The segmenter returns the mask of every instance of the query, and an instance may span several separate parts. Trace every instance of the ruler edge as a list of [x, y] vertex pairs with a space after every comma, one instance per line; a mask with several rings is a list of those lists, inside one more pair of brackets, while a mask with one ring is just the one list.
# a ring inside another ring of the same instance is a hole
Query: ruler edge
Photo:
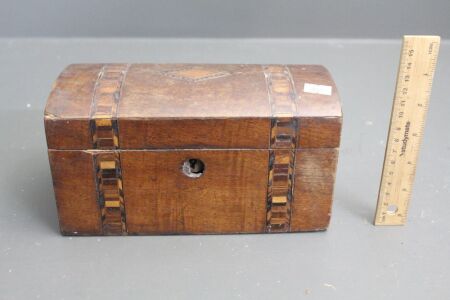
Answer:
[[[386, 144], [382, 170], [377, 199], [377, 203], [373, 223], [374, 226], [404, 226], [406, 223], [410, 204], [412, 196], [412, 188], [409, 192], [404, 215], [403, 221], [395, 224], [389, 223], [378, 222], [379, 216], [382, 212], [382, 201], [380, 196], [382, 188], [384, 187], [383, 182], [384, 173], [387, 159], [386, 159], [389, 147], [389, 143], [391, 135], [392, 120], [394, 115], [394, 109], [395, 107], [400, 79], [400, 73], [403, 62], [402, 57], [403, 59], [404, 48], [405, 44], [408, 39], [427, 39], [438, 44], [437, 46], [434, 70], [431, 79], [430, 91], [427, 97], [427, 105], [424, 118], [424, 128], [428, 113], [429, 105], [431, 98], [432, 85], [437, 67], [437, 62], [439, 54], [441, 39], [440, 35], [403, 35], [401, 48], [400, 51], [400, 58], [397, 70], [396, 83], [394, 93], [394, 97], [392, 101], [391, 113], [390, 118]], [[414, 168], [414, 173], [411, 185], [412, 187], [414, 185], [418, 160], [422, 146], [423, 137], [425, 129], [419, 137], [418, 149], [417, 151], [416, 164]]]

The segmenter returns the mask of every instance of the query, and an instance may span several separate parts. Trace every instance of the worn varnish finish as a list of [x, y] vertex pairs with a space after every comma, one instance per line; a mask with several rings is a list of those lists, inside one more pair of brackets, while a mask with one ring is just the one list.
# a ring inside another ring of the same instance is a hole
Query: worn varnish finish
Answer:
[[[171, 151], [123, 151], [122, 158], [123, 174], [126, 197], [127, 220], [128, 232], [132, 234], [180, 233], [226, 233], [241, 232], [250, 233], [263, 232], [265, 228], [265, 202], [267, 183], [268, 152], [263, 150], [175, 150]], [[180, 166], [183, 162], [192, 157], [200, 159], [206, 164], [204, 175], [196, 179], [190, 178], [182, 173]]]
[[263, 66], [265, 76], [268, 90], [269, 102], [271, 106], [272, 119], [271, 123], [269, 159], [269, 172], [268, 179], [266, 229], [269, 232], [287, 232], [290, 230], [291, 215], [291, 205], [293, 198], [293, 187], [295, 160], [295, 153], [298, 125], [298, 121], [295, 117], [297, 110], [297, 102], [298, 96], [294, 86], [291, 73], [287, 66]]
[[296, 150], [295, 183], [294, 198], [292, 205], [291, 231], [313, 231], [326, 229], [329, 223], [331, 212], [331, 201], [333, 194], [333, 189], [335, 178], [335, 171], [338, 155], [338, 150], [334, 148], [321, 148], [317, 149], [304, 149]]
[[[62, 234], [72, 235], [175, 234], [286, 232], [325, 230], [329, 222], [342, 119], [338, 95], [332, 78], [323, 66], [307, 65], [261, 65], [111, 64], [71, 65], [64, 70], [54, 85], [46, 107], [45, 123], [49, 155]], [[197, 173], [197, 159], [204, 163], [204, 171], [189, 178], [185, 173], [186, 163]]]
[[53, 182], [59, 217], [61, 231], [66, 234], [83, 235], [98, 235], [102, 233], [101, 211], [97, 201], [96, 182], [96, 175], [93, 171], [93, 153], [82, 151], [71, 151], [49, 150], [48, 153], [52, 174]]

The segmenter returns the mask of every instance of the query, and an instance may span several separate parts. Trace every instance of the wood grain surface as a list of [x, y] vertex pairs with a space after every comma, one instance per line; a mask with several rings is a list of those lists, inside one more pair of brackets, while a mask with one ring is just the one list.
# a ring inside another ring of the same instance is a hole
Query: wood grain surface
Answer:
[[[127, 226], [129, 234], [182, 233], [247, 233], [264, 232], [265, 227], [268, 151], [258, 150], [187, 150], [185, 151], [122, 151], [122, 158], [123, 178], [127, 218]], [[202, 160], [205, 164], [204, 174], [198, 178], [191, 178], [182, 173], [181, 167], [184, 161], [190, 158], [196, 158]]]
[[69, 235], [97, 235], [102, 234], [101, 212], [97, 201], [96, 184], [96, 180], [93, 168], [93, 154], [85, 151], [71, 151], [49, 150], [48, 153], [52, 173], [53, 183], [57, 205], [61, 233]]
[[333, 148], [324, 148], [322, 149], [305, 149], [297, 150], [295, 172], [294, 199], [292, 203], [291, 231], [310, 231], [325, 230], [328, 226], [330, 219], [333, 194], [338, 155], [338, 150]]
[[[270, 140], [261, 137], [265, 128], [270, 136], [270, 126], [263, 119], [270, 120], [273, 116], [263, 67], [259, 65], [194, 65], [180, 64], [169, 65], [131, 64], [123, 83], [120, 99], [116, 113], [119, 125], [120, 149], [196, 148], [207, 147], [217, 148], [268, 149]], [[56, 82], [48, 100], [45, 112], [45, 124], [49, 149], [89, 149], [89, 132], [84, 129], [90, 127], [91, 109], [96, 82], [103, 69], [104, 65], [70, 65], [62, 73]], [[315, 121], [314, 126], [303, 126], [302, 130], [298, 130], [298, 147], [310, 148], [334, 146], [337, 144], [323, 141], [335, 137], [340, 125], [342, 116], [337, 89], [328, 71], [323, 66], [309, 65], [287, 65], [296, 93], [294, 117], [299, 120], [299, 127]], [[304, 92], [304, 83], [331, 86], [331, 95]], [[186, 134], [186, 122], [196, 130], [191, 130], [192, 140]], [[152, 138], [156, 132], [151, 128], [158, 128], [158, 138]], [[201, 142], [197, 136], [207, 134]], [[217, 125], [211, 126], [211, 118]], [[245, 139], [237, 135], [237, 130]], [[153, 126], [145, 125], [146, 121]], [[316, 137], [318, 131], [322, 135]]]
[[165, 119], [157, 120], [153, 119], [145, 120], [141, 119], [139, 120], [121, 119], [119, 127], [120, 129], [120, 146], [124, 149], [198, 149], [204, 148], [217, 149], [266, 149], [269, 143], [270, 119], [266, 118], [240, 118], [238, 122], [232, 119], [224, 118], [216, 119], [209, 118], [207, 119]]
[[[58, 78], [48, 99], [45, 114], [45, 127], [61, 230], [65, 234], [80, 235], [243, 233], [305, 231], [325, 230], [329, 222], [342, 119], [337, 89], [328, 71], [323, 66], [309, 65], [266, 65], [111, 64], [101, 65], [69, 65]], [[182, 172], [192, 160], [200, 160], [205, 168], [204, 172], [193, 179]]]

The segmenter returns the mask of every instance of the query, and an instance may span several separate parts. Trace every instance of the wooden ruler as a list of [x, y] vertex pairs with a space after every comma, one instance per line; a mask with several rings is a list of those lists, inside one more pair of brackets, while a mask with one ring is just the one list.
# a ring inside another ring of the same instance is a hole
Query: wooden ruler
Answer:
[[404, 36], [395, 94], [394, 98], [384, 164], [379, 192], [377, 208], [374, 225], [401, 225], [405, 224], [416, 168], [420, 144], [422, 139], [427, 111], [440, 43], [440, 36]]

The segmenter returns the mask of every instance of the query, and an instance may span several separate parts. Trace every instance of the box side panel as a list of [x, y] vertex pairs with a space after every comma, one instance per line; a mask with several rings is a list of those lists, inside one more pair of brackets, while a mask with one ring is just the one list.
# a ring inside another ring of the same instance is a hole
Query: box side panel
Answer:
[[93, 154], [82, 151], [68, 151], [50, 150], [48, 151], [59, 218], [61, 233], [69, 235], [97, 235], [102, 234], [101, 215], [97, 201], [96, 182], [93, 169]]
[[337, 148], [340, 146], [340, 142], [342, 122], [342, 117], [303, 117], [299, 120], [298, 143], [298, 148], [304, 149], [307, 148]]
[[68, 120], [58, 119], [54, 119], [46, 117], [45, 120], [45, 126], [47, 143], [48, 149], [69, 150], [83, 150], [92, 148], [93, 143], [92, 142], [91, 132], [89, 124], [89, 120], [80, 120], [72, 119]]
[[267, 149], [269, 144], [270, 124], [270, 119], [266, 118], [243, 118], [239, 119], [172, 119], [150, 120], [135, 120], [125, 119], [119, 120], [119, 141], [121, 149], [180, 149], [217, 148], [224, 149], [228, 148], [249, 149]]
[[294, 195], [292, 203], [291, 222], [291, 231], [310, 231], [325, 230], [328, 226], [330, 220], [333, 191], [338, 154], [338, 149], [329, 148], [331, 149], [305, 149], [297, 150], [296, 156], [295, 177]]
[[[121, 151], [123, 187], [125, 196], [125, 206], [127, 214], [127, 226], [129, 234], [218, 233], [253, 233], [265, 231], [267, 182], [268, 162], [268, 151], [260, 150], [215, 150], [181, 151]], [[182, 170], [183, 162], [191, 158], [203, 160], [205, 168], [203, 175], [197, 178], [191, 178], [185, 175]]]

